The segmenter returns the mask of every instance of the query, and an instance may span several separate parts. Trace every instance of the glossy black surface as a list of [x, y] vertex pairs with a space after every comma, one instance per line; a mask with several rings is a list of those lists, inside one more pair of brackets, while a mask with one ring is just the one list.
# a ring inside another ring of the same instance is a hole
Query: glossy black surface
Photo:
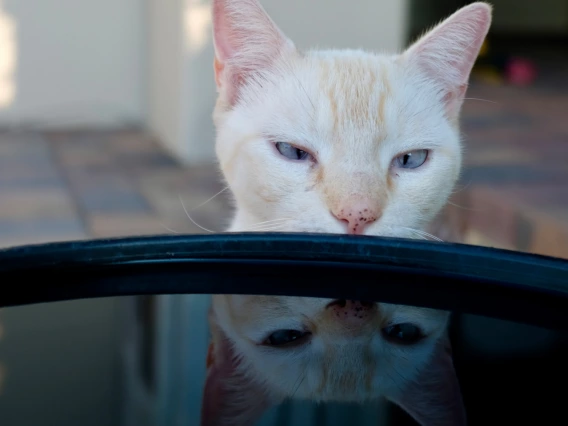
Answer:
[[[527, 254], [463, 245], [382, 238], [297, 234], [224, 234], [201, 236], [172, 236], [74, 242], [21, 247], [0, 251], [0, 307], [65, 300], [126, 295], [227, 293], [288, 295], [361, 299], [446, 309], [454, 312], [450, 330], [456, 370], [459, 378], [470, 425], [531, 423], [536, 424], [564, 423], [564, 384], [568, 378], [568, 261]], [[392, 425], [415, 425], [407, 415], [393, 406]], [[148, 378], [149, 360], [143, 359], [144, 379]], [[155, 309], [144, 303], [146, 313]]]
[[262, 234], [253, 233], [135, 238], [59, 243], [21, 247], [0, 251], [0, 306], [5, 306], [84, 298], [149, 294], [209, 294], [232, 293], [346, 298], [422, 306], [483, 315], [559, 329], [568, 329], [568, 261], [535, 255], [466, 245], [399, 239], [339, 235], [305, 234]]

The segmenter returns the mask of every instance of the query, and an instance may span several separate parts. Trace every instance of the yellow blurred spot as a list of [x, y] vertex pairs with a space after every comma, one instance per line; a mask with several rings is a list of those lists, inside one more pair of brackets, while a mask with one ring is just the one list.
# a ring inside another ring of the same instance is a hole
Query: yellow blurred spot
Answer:
[[484, 40], [484, 41], [481, 47], [478, 55], [479, 57], [483, 57], [483, 56], [487, 55], [489, 49], [487, 40]]
[[14, 101], [16, 93], [15, 73], [17, 60], [16, 34], [16, 25], [13, 19], [8, 15], [2, 11], [2, 4], [0, 0], [0, 107], [7, 107]]
[[193, 52], [198, 53], [205, 48], [210, 38], [212, 19], [211, 5], [207, 2], [202, 0], [187, 0], [187, 3], [184, 14], [184, 24], [186, 41], [190, 51]]
[[475, 70], [473, 74], [476, 78], [481, 80], [486, 83], [490, 84], [499, 85], [503, 84], [504, 80], [497, 68], [489, 66], [480, 67]]

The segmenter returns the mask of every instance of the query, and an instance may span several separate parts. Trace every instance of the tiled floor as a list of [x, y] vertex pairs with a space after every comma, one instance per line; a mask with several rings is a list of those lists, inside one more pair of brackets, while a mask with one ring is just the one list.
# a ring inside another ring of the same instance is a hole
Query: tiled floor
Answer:
[[0, 133], [0, 246], [5, 246], [52, 241], [148, 234], [189, 233], [203, 232], [188, 219], [183, 204], [194, 220], [202, 226], [220, 232], [230, 211], [223, 193], [196, 210], [190, 211], [221, 189], [215, 164], [189, 169], [183, 167], [162, 151], [156, 143], [139, 131], [116, 132], [22, 133]]
[[[179, 197], [197, 224], [217, 232], [224, 230], [230, 212], [225, 193], [220, 195], [196, 210], [191, 210], [222, 189], [215, 163], [195, 168], [183, 167], [162, 151], [156, 143], [139, 131], [115, 132], [65, 132], [61, 133], [13, 132], [0, 133], [0, 246], [63, 240], [147, 234], [188, 233], [204, 232], [188, 219]], [[448, 211], [448, 219], [461, 226], [467, 242], [568, 257], [568, 143], [568, 87], [553, 91], [543, 87], [521, 89], [473, 85], [464, 106], [463, 130], [466, 143], [466, 168]]]
[[464, 196], [467, 209], [460, 214], [467, 219], [471, 242], [477, 241], [501, 247], [568, 258], [568, 89], [565, 84], [552, 91], [547, 86], [519, 89], [504, 87], [473, 86], [469, 97], [491, 100], [487, 102], [473, 100], [466, 102], [464, 110], [463, 130], [466, 140], [466, 165], [461, 184], [466, 187]]

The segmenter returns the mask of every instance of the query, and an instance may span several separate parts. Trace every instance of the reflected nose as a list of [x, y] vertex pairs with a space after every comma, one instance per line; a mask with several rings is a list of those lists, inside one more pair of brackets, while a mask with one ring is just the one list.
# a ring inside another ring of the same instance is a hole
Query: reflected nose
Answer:
[[381, 212], [380, 208], [369, 199], [365, 197], [351, 197], [341, 204], [338, 208], [333, 210], [332, 213], [337, 219], [347, 224], [347, 233], [350, 234], [357, 235], [364, 234], [365, 228], [380, 218]]
[[332, 315], [336, 317], [340, 321], [352, 325], [357, 325], [365, 322], [372, 318], [376, 310], [376, 303], [343, 299], [339, 299], [332, 302], [327, 305], [327, 309], [331, 311]]

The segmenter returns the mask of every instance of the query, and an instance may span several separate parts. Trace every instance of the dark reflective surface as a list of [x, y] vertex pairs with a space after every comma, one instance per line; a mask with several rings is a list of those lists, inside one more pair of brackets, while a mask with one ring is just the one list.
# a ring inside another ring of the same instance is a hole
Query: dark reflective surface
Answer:
[[[207, 317], [211, 297], [182, 295], [112, 298], [37, 305], [2, 309], [0, 319], [4, 331], [0, 343], [0, 361], [4, 375], [0, 376], [0, 424], [9, 426], [76, 425], [195, 425], [202, 405], [210, 332]], [[557, 424], [563, 422], [565, 393], [563, 388], [567, 378], [568, 333], [544, 328], [478, 316], [453, 313], [449, 328], [454, 363], [470, 425], [480, 425], [492, 422], [507, 424]], [[267, 410], [257, 424], [265, 426], [296, 425], [416, 425], [406, 412], [395, 405], [378, 400], [360, 405], [348, 403], [327, 403], [320, 405], [304, 400], [292, 399]], [[302, 362], [302, 355], [296, 352], [296, 358], [290, 357], [287, 374], [293, 374], [294, 366]], [[337, 370], [343, 361], [328, 358], [326, 362]], [[281, 370], [274, 370], [274, 377], [284, 377]]]

